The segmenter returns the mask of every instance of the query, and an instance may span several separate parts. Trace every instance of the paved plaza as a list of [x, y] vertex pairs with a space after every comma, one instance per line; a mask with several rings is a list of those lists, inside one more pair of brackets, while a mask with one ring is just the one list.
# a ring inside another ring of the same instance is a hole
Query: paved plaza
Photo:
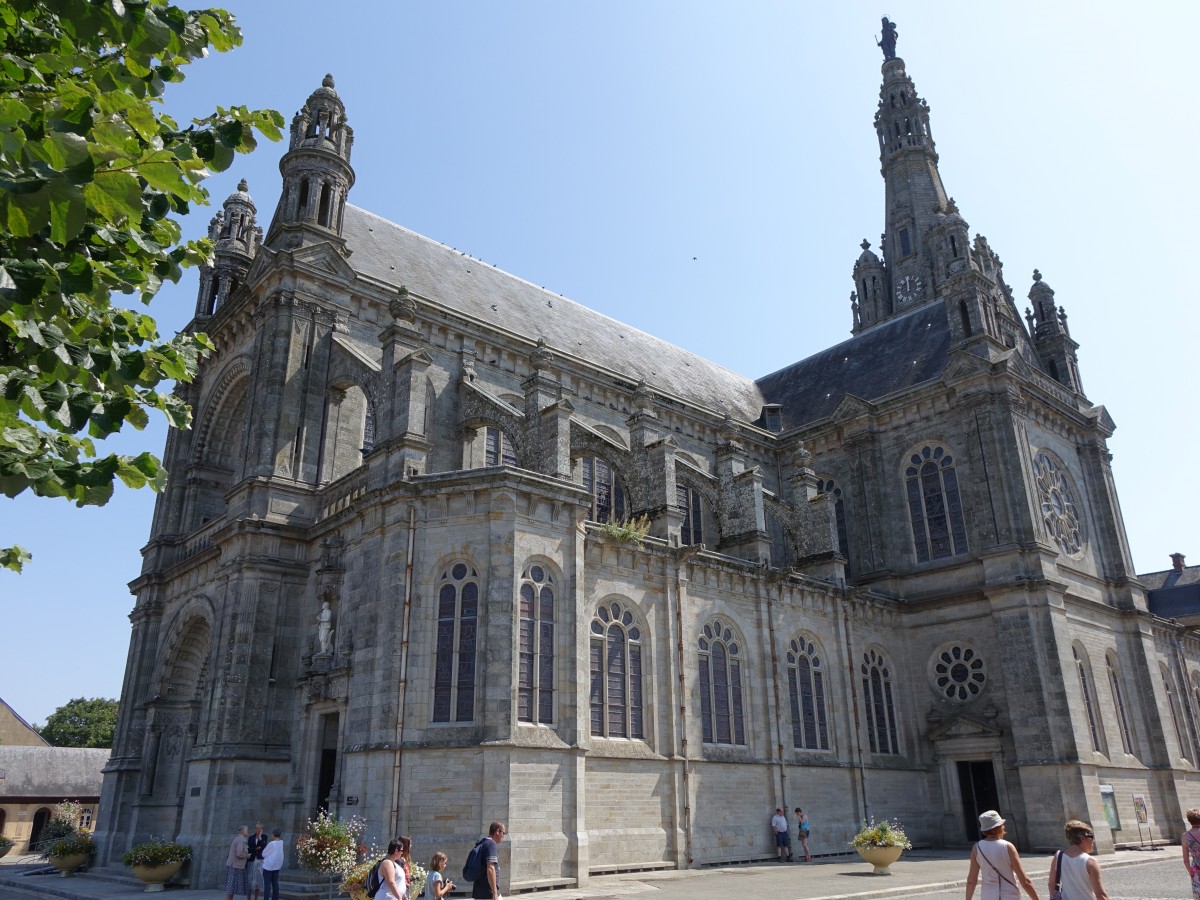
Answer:
[[[591, 879], [587, 887], [523, 895], [538, 900], [604, 900], [608, 898], [637, 898], [641, 900], [727, 900], [731, 897], [757, 897], [784, 900], [865, 900], [869, 898], [902, 898], [906, 900], [946, 900], [963, 895], [967, 865], [967, 851], [908, 851], [892, 868], [891, 876], [874, 876], [861, 860], [848, 855], [805, 863], [765, 863], [715, 868], [605, 876]], [[1113, 900], [1188, 900], [1191, 895], [1176, 847], [1154, 852], [1122, 851], [1101, 857], [1105, 883]], [[142, 896], [141, 888], [107, 881], [85, 874], [67, 880], [54, 876], [22, 876], [27, 867], [8, 865], [0, 867], [0, 898], [16, 900], [25, 897], [57, 897], [72, 900], [133, 900]], [[1041, 854], [1025, 858], [1026, 868], [1043, 898], [1050, 857]], [[215, 890], [170, 891], [182, 900], [224, 900], [223, 891]]]

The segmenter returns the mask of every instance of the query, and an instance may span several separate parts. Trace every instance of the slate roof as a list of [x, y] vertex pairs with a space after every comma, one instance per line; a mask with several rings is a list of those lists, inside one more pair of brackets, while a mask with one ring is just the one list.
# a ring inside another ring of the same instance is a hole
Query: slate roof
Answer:
[[829, 416], [847, 393], [871, 402], [938, 377], [947, 365], [950, 334], [942, 303], [933, 302], [920, 307], [905, 315], [885, 321], [837, 345], [760, 379], [757, 383], [768, 403], [781, 404], [784, 429], [807, 424]]
[[1149, 611], [1160, 617], [1174, 619], [1183, 619], [1200, 615], [1200, 582], [1187, 585], [1150, 591], [1147, 595], [1147, 604]]
[[98, 798], [101, 790], [102, 771], [112, 752], [107, 749], [67, 748], [43, 746], [0, 746], [0, 769], [5, 773], [0, 782], [0, 798], [38, 797], [50, 800]]
[[535, 340], [542, 337], [552, 350], [588, 361], [635, 381], [643, 378], [649, 386], [750, 423], [760, 418], [763, 397], [754, 381], [689, 352], [352, 205], [346, 205], [342, 233], [353, 253], [348, 262], [360, 273], [394, 285], [406, 284], [411, 291], [470, 317]]
[[1174, 568], [1158, 572], [1138, 575], [1137, 577], [1148, 590], [1154, 590], [1200, 584], [1200, 566], [1185, 566], [1181, 572], [1174, 569]]

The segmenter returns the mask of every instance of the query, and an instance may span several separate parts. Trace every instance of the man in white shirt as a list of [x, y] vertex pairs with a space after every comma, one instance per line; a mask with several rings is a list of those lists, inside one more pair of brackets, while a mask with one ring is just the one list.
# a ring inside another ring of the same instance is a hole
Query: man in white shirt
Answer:
[[272, 839], [263, 850], [262, 861], [264, 887], [263, 900], [279, 900], [279, 874], [284, 862], [284, 848], [280, 830], [275, 828], [272, 832]]
[[784, 858], [783, 854], [786, 848], [788, 862], [792, 859], [792, 854], [790, 832], [790, 825], [782, 807], [776, 809], [775, 814], [771, 820], [771, 825], [775, 835], [775, 841], [778, 861], [783, 862]]

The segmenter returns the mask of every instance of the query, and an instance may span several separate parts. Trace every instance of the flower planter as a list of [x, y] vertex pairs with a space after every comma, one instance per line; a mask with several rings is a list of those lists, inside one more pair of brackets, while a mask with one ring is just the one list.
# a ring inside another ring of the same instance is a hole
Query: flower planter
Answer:
[[0, 846], [0, 858], [2, 858], [10, 852], [15, 845], [15, 843], [11, 843]]
[[69, 877], [74, 874], [74, 870], [83, 865], [88, 861], [90, 854], [84, 853], [77, 853], [73, 854], [66, 854], [59, 856], [49, 856], [49, 863], [59, 870], [62, 877]]
[[856, 848], [858, 853], [865, 861], [873, 866], [873, 875], [892, 875], [888, 867], [898, 860], [903, 852], [903, 848], [898, 846], [881, 846], [879, 847]]
[[165, 890], [165, 885], [179, 870], [183, 864], [181, 860], [152, 866], [136, 865], [131, 867], [133, 874], [146, 883], [145, 892], [156, 892]]

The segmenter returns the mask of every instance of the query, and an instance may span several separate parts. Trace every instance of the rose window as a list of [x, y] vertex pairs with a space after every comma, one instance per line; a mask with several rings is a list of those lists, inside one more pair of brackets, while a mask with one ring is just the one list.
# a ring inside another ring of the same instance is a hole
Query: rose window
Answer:
[[934, 689], [938, 696], [954, 702], [967, 702], [980, 694], [987, 680], [984, 662], [973, 647], [964, 643], [953, 643], [937, 650], [932, 660], [930, 673]]
[[1042, 516], [1051, 535], [1062, 550], [1069, 555], [1077, 554], [1081, 551], [1084, 541], [1080, 512], [1075, 499], [1075, 489], [1068, 475], [1046, 452], [1038, 452], [1034, 459], [1034, 472], [1039, 494]]

